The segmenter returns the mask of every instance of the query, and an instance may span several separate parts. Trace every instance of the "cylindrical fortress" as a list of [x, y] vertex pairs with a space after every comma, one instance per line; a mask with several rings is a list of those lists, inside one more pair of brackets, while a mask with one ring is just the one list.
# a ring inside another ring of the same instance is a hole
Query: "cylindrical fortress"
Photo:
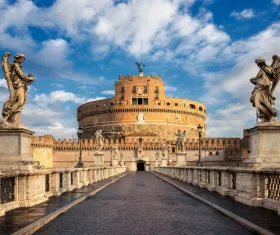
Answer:
[[105, 99], [86, 103], [78, 107], [77, 112], [77, 118], [80, 126], [84, 126], [84, 138], [94, 138], [95, 131], [102, 130], [106, 133], [117, 133], [126, 140], [138, 138], [142, 140], [147, 139], [151, 141], [156, 140], [175, 140], [177, 131], [179, 130], [188, 132], [187, 138], [195, 139], [198, 138], [197, 133], [197, 127], [200, 123], [203, 127], [203, 138], [205, 135], [205, 131], [206, 110], [205, 105], [196, 101], [177, 98], [170, 98], [165, 96], [165, 85], [160, 76], [120, 76], [119, 81], [115, 83], [115, 96], [110, 99]]

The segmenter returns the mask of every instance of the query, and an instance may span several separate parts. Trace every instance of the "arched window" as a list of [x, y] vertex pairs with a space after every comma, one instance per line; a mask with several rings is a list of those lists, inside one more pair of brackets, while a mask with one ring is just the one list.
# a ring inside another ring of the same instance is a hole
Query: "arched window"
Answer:
[[175, 153], [175, 147], [172, 147], [172, 153]]
[[175, 106], [178, 106], [178, 103], [175, 103]]
[[201, 107], [199, 107], [199, 111], [203, 111], [203, 108]]
[[139, 138], [139, 143], [142, 143], [142, 138]]
[[168, 101], [167, 105], [170, 106], [170, 103]]
[[194, 104], [190, 104], [189, 107], [192, 109], [196, 109], [196, 106]]

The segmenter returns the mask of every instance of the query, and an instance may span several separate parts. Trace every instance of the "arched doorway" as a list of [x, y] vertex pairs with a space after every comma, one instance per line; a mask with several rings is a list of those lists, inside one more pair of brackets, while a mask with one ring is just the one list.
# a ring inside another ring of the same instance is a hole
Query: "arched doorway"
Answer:
[[138, 161], [137, 162], [137, 171], [145, 171], [145, 167], [146, 163], [145, 161], [140, 160]]

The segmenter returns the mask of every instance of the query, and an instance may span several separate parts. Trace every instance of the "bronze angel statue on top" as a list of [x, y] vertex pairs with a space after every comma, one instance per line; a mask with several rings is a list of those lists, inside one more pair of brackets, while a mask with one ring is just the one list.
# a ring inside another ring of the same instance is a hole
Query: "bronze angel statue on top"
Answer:
[[25, 60], [24, 54], [16, 54], [14, 57], [14, 63], [10, 65], [9, 61], [10, 53], [6, 52], [2, 58], [2, 68], [4, 77], [7, 82], [8, 89], [10, 93], [9, 99], [4, 103], [2, 111], [3, 120], [2, 127], [5, 128], [26, 128], [21, 123], [21, 114], [23, 107], [26, 102], [28, 87], [35, 79], [32, 74], [28, 74], [27, 76], [23, 74], [22, 65]]
[[273, 94], [278, 83], [280, 78], [280, 57], [276, 55], [272, 56], [273, 61], [271, 65], [267, 65], [265, 60], [262, 58], [257, 58], [255, 61], [260, 70], [255, 78], [250, 79], [250, 82], [255, 85], [254, 89], [251, 96], [250, 101], [253, 106], [257, 108], [257, 119], [259, 119], [263, 122], [270, 122], [275, 121], [278, 115], [278, 111], [273, 107], [275, 100], [276, 99]]

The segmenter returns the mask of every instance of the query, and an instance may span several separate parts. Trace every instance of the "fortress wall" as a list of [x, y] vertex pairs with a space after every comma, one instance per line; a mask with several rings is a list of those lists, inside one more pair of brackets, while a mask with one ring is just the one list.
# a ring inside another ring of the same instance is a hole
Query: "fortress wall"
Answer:
[[34, 161], [38, 161], [41, 163], [39, 164], [45, 167], [43, 168], [52, 168], [54, 167], [53, 162], [54, 157], [53, 148], [47, 147], [33, 147], [33, 157]]

